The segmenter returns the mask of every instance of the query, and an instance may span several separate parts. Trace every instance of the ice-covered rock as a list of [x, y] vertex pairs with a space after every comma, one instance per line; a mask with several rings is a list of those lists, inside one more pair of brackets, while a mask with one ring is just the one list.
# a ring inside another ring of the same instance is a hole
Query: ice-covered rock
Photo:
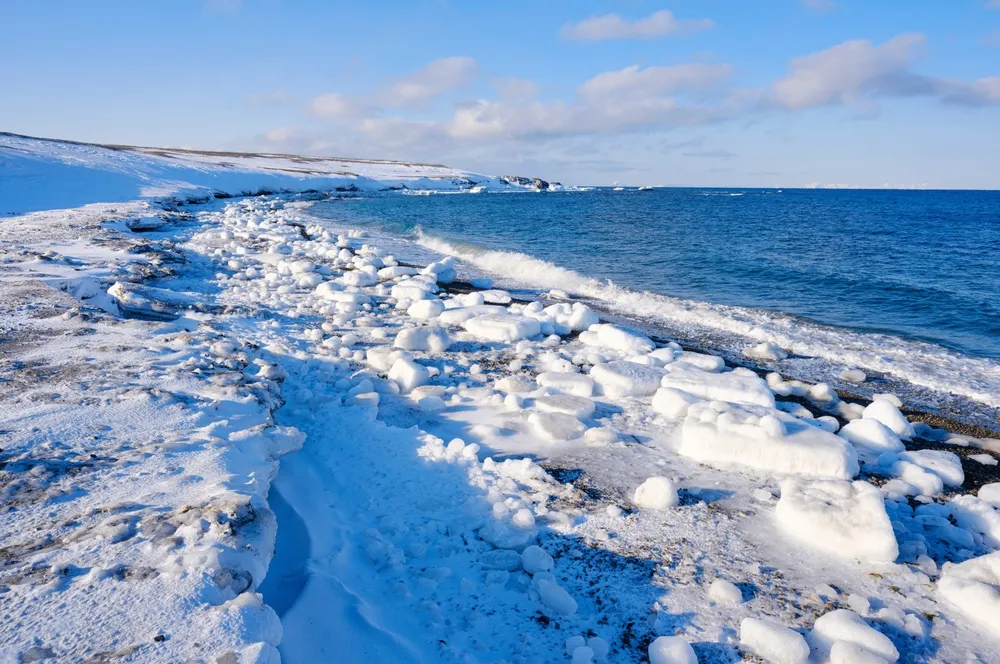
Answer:
[[841, 428], [838, 435], [848, 440], [862, 454], [875, 457], [888, 452], [893, 453], [902, 451], [904, 446], [897, 434], [877, 419], [857, 419], [849, 422]]
[[666, 374], [662, 377], [661, 386], [674, 388], [706, 399], [739, 403], [748, 403], [771, 408], [775, 407], [774, 395], [765, 381], [751, 371], [742, 368], [738, 368], [726, 373], [713, 373], [698, 369], [685, 362], [678, 361], [665, 367]]
[[421, 327], [405, 328], [399, 331], [394, 342], [394, 347], [412, 351], [421, 351], [433, 353], [439, 353], [447, 351], [453, 341], [447, 331], [442, 328], [434, 326]]
[[542, 602], [554, 612], [560, 615], [569, 616], [576, 613], [578, 606], [574, 598], [567, 592], [552, 578], [547, 578], [542, 574], [537, 574], [534, 583], [535, 587]]
[[881, 422], [903, 439], [911, 439], [915, 434], [914, 429], [896, 405], [887, 399], [877, 399], [863, 409], [862, 419], [873, 419]]
[[785, 626], [770, 621], [753, 618], [744, 618], [740, 624], [740, 643], [743, 648], [768, 662], [775, 664], [805, 664], [809, 661], [810, 649], [805, 638], [799, 633]]
[[835, 641], [830, 649], [829, 658], [830, 664], [890, 664], [887, 659], [855, 643], [847, 641]]
[[609, 363], [595, 365], [591, 371], [590, 376], [603, 394], [612, 397], [645, 396], [655, 393], [659, 386], [662, 375], [662, 370], [658, 368], [627, 361], [614, 361]]
[[495, 389], [501, 392], [512, 394], [522, 394], [534, 391], [537, 387], [535, 381], [529, 376], [522, 374], [514, 374], [497, 380], [495, 384]]
[[596, 404], [588, 398], [570, 395], [555, 395], [551, 396], [539, 397], [535, 399], [535, 406], [539, 411], [568, 414], [578, 419], [585, 420], [590, 418], [594, 413]]
[[992, 506], [1000, 508], [1000, 482], [983, 485], [979, 490], [977, 495], [979, 499], [992, 505]]
[[430, 319], [438, 317], [445, 309], [444, 303], [439, 299], [424, 299], [414, 302], [407, 310], [407, 314], [411, 317], [421, 319]]
[[401, 358], [394, 362], [388, 373], [388, 378], [397, 383], [403, 392], [408, 392], [415, 388], [425, 384], [430, 380], [430, 373], [427, 368], [409, 359]]
[[648, 655], [650, 664], [698, 664], [697, 658], [692, 647], [684, 638], [677, 636], [659, 636], [648, 646]]
[[535, 319], [527, 317], [511, 315], [486, 315], [468, 319], [462, 324], [465, 329], [477, 338], [486, 341], [505, 343], [512, 343], [537, 336], [542, 332], [539, 322]]
[[576, 439], [583, 435], [587, 428], [575, 416], [556, 412], [535, 412], [530, 415], [528, 420], [536, 434], [544, 440], [555, 441]]
[[869, 563], [892, 563], [898, 557], [899, 551], [892, 525], [886, 512], [883, 497], [879, 489], [864, 481], [812, 480], [789, 478], [781, 483], [781, 496], [777, 504], [775, 513], [779, 524], [786, 533], [806, 545], [820, 549], [834, 555]]
[[640, 354], [647, 353], [653, 350], [656, 345], [647, 337], [612, 324], [603, 324], [599, 323], [591, 326], [580, 334], [579, 340], [586, 345], [605, 348], [626, 353]]
[[681, 419], [687, 415], [690, 406], [702, 400], [700, 397], [673, 387], [661, 387], [655, 392], [652, 402], [653, 410], [670, 419]]
[[996, 638], [1000, 638], [1000, 551], [972, 559], [956, 565], [946, 564], [937, 585], [940, 595], [956, 607], [970, 620]]
[[710, 586], [708, 592], [708, 596], [711, 601], [721, 604], [731, 606], [737, 606], [743, 602], [743, 596], [741, 591], [738, 586], [724, 579], [715, 579]]
[[977, 534], [992, 548], [1000, 547], [1000, 510], [988, 502], [976, 496], [968, 495], [960, 495], [954, 497], [947, 505], [950, 515], [959, 527]]
[[954, 453], [936, 450], [917, 450], [902, 452], [897, 455], [896, 459], [914, 464], [940, 477], [944, 485], [958, 487], [964, 483], [965, 477], [960, 458]]
[[647, 479], [635, 490], [633, 497], [633, 503], [638, 507], [643, 509], [660, 510], [678, 505], [678, 494], [672, 481], [668, 478], [661, 476], [655, 476]]
[[564, 372], [543, 372], [536, 377], [538, 385], [552, 389], [564, 394], [588, 398], [592, 396], [594, 387], [594, 381], [590, 376], [578, 373]]
[[749, 405], [737, 406], [721, 402], [700, 402], [691, 406], [682, 426], [679, 453], [702, 463], [721, 468], [746, 467], [769, 472], [825, 478], [851, 479], [859, 472], [856, 452], [848, 442], [836, 435], [811, 425], [780, 411]]
[[850, 368], [846, 368], [840, 372], [840, 378], [845, 381], [855, 383], [864, 383], [868, 376], [862, 370]]
[[554, 562], [552, 556], [536, 544], [525, 548], [521, 555], [521, 564], [526, 572], [533, 575], [542, 572], [550, 572], [553, 568]]
[[899, 653], [892, 641], [885, 635], [867, 624], [863, 619], [853, 612], [845, 609], [838, 609], [825, 614], [817, 619], [808, 637], [819, 658], [828, 657], [835, 642], [840, 641], [854, 644], [883, 658], [891, 663], [899, 660]]

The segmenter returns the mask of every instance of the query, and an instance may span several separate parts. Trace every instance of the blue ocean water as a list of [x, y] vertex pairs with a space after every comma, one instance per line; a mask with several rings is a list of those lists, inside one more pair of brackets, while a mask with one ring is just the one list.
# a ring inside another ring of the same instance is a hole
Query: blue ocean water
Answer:
[[578, 192], [418, 196], [386, 195], [323, 204], [316, 211], [347, 222], [402, 233], [420, 231], [453, 243], [526, 254], [618, 286], [680, 298], [791, 314], [827, 325], [930, 342], [969, 356], [1000, 358], [1000, 192], [828, 190], [738, 190], [679, 188], [616, 191], [601, 188]]

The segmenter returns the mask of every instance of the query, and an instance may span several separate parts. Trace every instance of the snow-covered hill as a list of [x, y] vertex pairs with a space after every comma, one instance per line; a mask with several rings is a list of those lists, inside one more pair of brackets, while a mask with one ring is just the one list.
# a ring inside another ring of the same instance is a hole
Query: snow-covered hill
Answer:
[[78, 142], [33, 138], [0, 132], [0, 214], [17, 214], [41, 210], [70, 208], [91, 203], [148, 200], [208, 198], [215, 194], [233, 195], [288, 191], [379, 190], [389, 188], [406, 188], [416, 190], [461, 190], [479, 186], [491, 189], [523, 188], [501, 179], [439, 165], [396, 161], [187, 150], [87, 144]]

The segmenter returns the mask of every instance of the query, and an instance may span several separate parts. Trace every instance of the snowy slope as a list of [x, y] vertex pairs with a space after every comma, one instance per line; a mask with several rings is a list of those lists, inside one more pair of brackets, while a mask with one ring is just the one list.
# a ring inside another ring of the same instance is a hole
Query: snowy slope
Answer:
[[[294, 190], [312, 183], [416, 184], [439, 175], [460, 184], [472, 177], [439, 167], [372, 162], [330, 162], [322, 175], [289, 173], [287, 158], [247, 157], [237, 171], [212, 156], [103, 148], [5, 138], [21, 146], [9, 166], [28, 163], [43, 179], [2, 187], [24, 193], [19, 203], [78, 205], [0, 219], [0, 662], [65, 661], [178, 662], [654, 662], [987, 662], [1000, 660], [1000, 633], [993, 617], [1000, 603], [1000, 445], [907, 421], [892, 394], [866, 404], [841, 401], [829, 387], [766, 376], [606, 321], [584, 304], [555, 294], [528, 303], [499, 288], [473, 265], [407, 240], [341, 228], [310, 215], [308, 198], [290, 194], [185, 202], [191, 194], [249, 191], [275, 177]], [[352, 174], [339, 181], [332, 170], [354, 163]]]
[[479, 185], [499, 189], [517, 188], [502, 180], [438, 165], [392, 161], [322, 158], [281, 155], [187, 151], [174, 149], [100, 145], [43, 139], [0, 133], [0, 215], [75, 207], [91, 203], [205, 197], [218, 192], [235, 195], [265, 191], [333, 190], [339, 188], [379, 189], [404, 187], [420, 190], [460, 190]]

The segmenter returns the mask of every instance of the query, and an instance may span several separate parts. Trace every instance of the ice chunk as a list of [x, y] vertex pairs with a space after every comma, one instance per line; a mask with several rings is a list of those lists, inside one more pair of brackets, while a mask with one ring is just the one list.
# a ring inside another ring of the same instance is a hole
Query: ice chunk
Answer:
[[751, 371], [739, 368], [729, 372], [719, 374], [703, 371], [683, 362], [676, 362], [665, 367], [666, 372], [661, 381], [661, 386], [673, 388], [710, 400], [749, 403], [771, 408], [775, 407], [774, 396], [767, 383]]
[[743, 602], [743, 598], [742, 591], [735, 584], [723, 579], [715, 579], [710, 586], [708, 592], [708, 596], [710, 600], [720, 604], [731, 606], [737, 606]]
[[394, 362], [388, 373], [388, 378], [398, 384], [403, 392], [408, 392], [415, 388], [425, 384], [430, 380], [430, 373], [427, 368], [409, 359], [401, 358]]
[[567, 414], [582, 420], [588, 419], [594, 414], [595, 408], [595, 403], [591, 400], [587, 398], [569, 395], [557, 395], [551, 396], [539, 397], [535, 399], [535, 407], [544, 412], [563, 413]]
[[838, 556], [870, 563], [892, 563], [897, 558], [899, 551], [891, 523], [886, 513], [883, 497], [879, 489], [864, 481], [812, 480], [789, 478], [781, 483], [781, 496], [776, 507], [776, 516], [779, 524], [787, 534], [805, 544]]
[[495, 384], [495, 389], [501, 392], [512, 394], [519, 394], [531, 392], [536, 389], [535, 381], [529, 376], [521, 374], [516, 374], [499, 379]]
[[506, 309], [497, 306], [481, 305], [474, 305], [472, 306], [464, 306], [447, 309], [438, 316], [438, 320], [441, 324], [458, 326], [473, 318], [489, 315], [495, 315], [500, 316], [507, 315]]
[[[702, 463], [725, 469], [742, 466], [759, 470], [786, 474], [843, 479], [853, 478], [859, 470], [856, 452], [848, 442], [836, 435], [804, 422], [782, 412], [749, 405], [736, 407], [718, 402], [700, 402], [691, 406], [682, 426], [679, 453]], [[786, 431], [784, 435], [777, 437], [760, 425], [763, 415], [769, 415], [780, 421]], [[718, 411], [713, 406], [723, 408], [725, 412]]]
[[895, 404], [886, 399], [877, 399], [863, 409], [862, 419], [874, 419], [881, 422], [903, 439], [911, 439], [915, 434], [913, 427]]
[[990, 504], [995, 507], [1000, 507], [1000, 482], [982, 485], [977, 494], [979, 499]]
[[859, 451], [870, 456], [876, 456], [889, 452], [898, 452], [903, 450], [904, 446], [895, 432], [876, 419], [858, 419], [849, 422], [839, 431], [839, 435], [851, 442]]
[[897, 455], [897, 459], [915, 464], [940, 477], [945, 485], [956, 487], [961, 486], [964, 482], [965, 477], [960, 458], [952, 452], [933, 450], [917, 450], [904, 452]]
[[633, 502], [636, 506], [645, 509], [660, 510], [669, 508], [678, 505], [678, 495], [673, 483], [670, 479], [662, 476], [655, 476], [647, 479], [634, 491]]
[[434, 326], [403, 328], [397, 335], [394, 342], [394, 347], [412, 351], [421, 351], [433, 353], [446, 352], [452, 343], [449, 333], [442, 328]]
[[995, 552], [954, 565], [945, 564], [938, 582], [938, 590], [942, 597], [957, 607], [970, 620], [990, 633], [996, 638], [1000, 638], [1000, 552]]
[[959, 527], [979, 534], [992, 547], [1000, 547], [1000, 511], [988, 502], [978, 497], [970, 495], [960, 495], [954, 497], [947, 506], [951, 515]]
[[671, 387], [661, 387], [656, 392], [652, 401], [652, 406], [655, 411], [670, 419], [680, 419], [686, 416], [690, 406], [702, 400], [699, 397], [679, 389]]
[[537, 320], [528, 317], [509, 315], [486, 315], [469, 319], [463, 323], [463, 327], [480, 340], [504, 343], [513, 343], [520, 340], [538, 336], [541, 332], [541, 327]]
[[595, 365], [592, 369], [590, 375], [596, 384], [600, 387], [603, 394], [611, 397], [644, 396], [654, 394], [659, 386], [662, 374], [661, 369], [625, 361], [614, 361], [609, 363]]
[[830, 650], [829, 660], [830, 664], [890, 664], [888, 660], [857, 644], [846, 641], [835, 641]]
[[575, 614], [577, 610], [577, 602], [562, 588], [551, 578], [536, 578], [534, 582], [540, 598], [551, 610], [558, 614], [566, 616]]
[[[943, 491], [943, 481], [939, 476], [916, 464], [904, 460], [893, 460], [889, 468], [890, 474], [900, 479], [904, 484], [903, 494], [914, 495], [935, 496]], [[885, 455], [892, 459], [897, 455]]]
[[840, 372], [840, 378], [845, 381], [855, 383], [864, 383], [868, 376], [861, 370], [850, 368], [846, 368]]
[[553, 568], [554, 562], [552, 556], [548, 554], [545, 550], [535, 544], [525, 548], [521, 555], [521, 563], [525, 571], [533, 575], [540, 572], [550, 572]]
[[787, 352], [776, 345], [764, 342], [755, 346], [745, 348], [743, 352], [745, 356], [756, 359], [771, 361], [785, 360], [788, 356]]
[[417, 270], [411, 267], [395, 265], [395, 266], [385, 267], [379, 270], [377, 274], [380, 281], [389, 281], [404, 276], [408, 276], [416, 274]]
[[594, 382], [591, 377], [583, 374], [564, 372], [545, 372], [538, 375], [536, 380], [540, 386], [547, 387], [564, 394], [572, 395], [589, 398], [593, 394]]
[[835, 642], [842, 641], [855, 644], [891, 662], [898, 660], [899, 653], [892, 641], [886, 636], [869, 625], [854, 612], [844, 609], [838, 609], [825, 614], [817, 619], [811, 632], [809, 638], [820, 659], [829, 656], [830, 650]]
[[996, 458], [991, 455], [987, 454], [976, 454], [974, 455], [970, 455], [968, 458], [977, 462], [983, 465], [991, 466], [995, 466], [1000, 464]]
[[424, 319], [430, 319], [438, 317], [445, 309], [444, 303], [439, 299], [422, 299], [412, 304], [407, 310], [407, 314], [413, 318]]
[[810, 649], [804, 637], [799, 633], [785, 626], [769, 621], [753, 618], [744, 618], [740, 624], [740, 644], [747, 650], [768, 662], [775, 664], [807, 664], [810, 653]]
[[676, 360], [677, 361], [709, 373], [717, 373], [723, 371], [725, 367], [725, 363], [722, 357], [712, 355], [687, 351], [682, 351], [677, 355]]
[[580, 334], [579, 340], [586, 345], [607, 348], [625, 353], [642, 354], [652, 351], [656, 345], [647, 337], [612, 324], [600, 324], [591, 325], [591, 326]]
[[698, 664], [698, 660], [691, 646], [684, 638], [677, 636], [659, 636], [648, 647], [649, 664]]
[[527, 418], [537, 435], [550, 441], [567, 440], [578, 438], [584, 434], [587, 428], [576, 417], [562, 413], [552, 412], [534, 412]]

